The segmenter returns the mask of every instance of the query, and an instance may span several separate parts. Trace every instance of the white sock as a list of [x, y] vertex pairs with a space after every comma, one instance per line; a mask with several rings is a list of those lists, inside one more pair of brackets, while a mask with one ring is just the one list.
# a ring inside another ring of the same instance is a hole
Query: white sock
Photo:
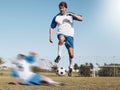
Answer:
[[47, 82], [51, 84], [52, 83], [53, 83], [55, 82], [51, 79], [49, 78], [48, 77]]
[[58, 45], [58, 54], [61, 58], [61, 55], [63, 48], [64, 45]]
[[59, 83], [52, 80], [53, 79], [48, 78], [47, 81], [49, 84], [54, 84], [52, 85], [57, 84]]
[[70, 68], [72, 68], [73, 70], [74, 58], [70, 59], [72, 58], [69, 58], [69, 64], [70, 62], [69, 67]]

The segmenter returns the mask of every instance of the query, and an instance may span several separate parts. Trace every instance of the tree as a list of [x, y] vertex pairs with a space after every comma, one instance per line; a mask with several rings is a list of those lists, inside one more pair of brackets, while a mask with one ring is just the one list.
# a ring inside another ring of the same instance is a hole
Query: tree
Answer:
[[[0, 56], [0, 65], [5, 63], [3, 61], [3, 60]], [[0, 71], [0, 75], [3, 75], [2, 71], [1, 73]]]
[[31, 70], [36, 73], [43, 72], [48, 72], [48, 70], [44, 69], [39, 68], [41, 67], [35, 66], [31, 66]]
[[2, 58], [0, 56], [0, 65], [3, 64], [4, 64], [4, 62]]
[[93, 70], [93, 66], [94, 67], [92, 63], [89, 64], [91, 70], [92, 68]]
[[90, 76], [92, 72], [90, 71], [92, 67], [91, 68], [92, 64], [84, 63], [86, 64], [80, 65], [79, 72], [81, 76], [86, 76], [84, 77]]
[[79, 68], [79, 67], [77, 63], [75, 63], [74, 66], [74, 70], [80, 69]]
[[51, 65], [51, 70], [54, 72], [56, 72], [58, 67], [57, 65], [53, 65], [52, 67]]
[[87, 66], [90, 64], [86, 63], [84, 64]]
[[31, 68], [33, 72], [37, 73], [40, 72], [40, 68], [36, 66], [32, 66]]

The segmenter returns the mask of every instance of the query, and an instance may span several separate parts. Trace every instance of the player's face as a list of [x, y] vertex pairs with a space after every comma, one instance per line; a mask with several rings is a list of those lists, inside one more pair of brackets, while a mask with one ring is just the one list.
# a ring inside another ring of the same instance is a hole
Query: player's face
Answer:
[[66, 8], [64, 6], [60, 6], [59, 9], [61, 14], [64, 14], [66, 12]]
[[17, 58], [19, 60], [25, 59], [24, 58], [24, 56], [22, 56], [18, 55]]

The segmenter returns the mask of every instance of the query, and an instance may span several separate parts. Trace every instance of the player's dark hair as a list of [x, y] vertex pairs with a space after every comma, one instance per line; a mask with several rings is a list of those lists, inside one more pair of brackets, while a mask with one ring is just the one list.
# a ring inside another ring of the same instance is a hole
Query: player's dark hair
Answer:
[[59, 5], [59, 9], [61, 5], [62, 6], [66, 8], [67, 8], [67, 3], [65, 2], [60, 2]]
[[20, 57], [19, 56], [23, 57], [27, 57], [26, 56], [22, 54], [19, 54], [16, 56]]

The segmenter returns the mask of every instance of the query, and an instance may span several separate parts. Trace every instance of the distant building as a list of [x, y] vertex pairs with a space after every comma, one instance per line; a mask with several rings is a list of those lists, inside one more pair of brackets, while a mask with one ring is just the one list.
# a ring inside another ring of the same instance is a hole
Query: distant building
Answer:
[[100, 65], [99, 76], [116, 76], [114, 77], [120, 76], [120, 64], [111, 64], [107, 65], [101, 66]]

